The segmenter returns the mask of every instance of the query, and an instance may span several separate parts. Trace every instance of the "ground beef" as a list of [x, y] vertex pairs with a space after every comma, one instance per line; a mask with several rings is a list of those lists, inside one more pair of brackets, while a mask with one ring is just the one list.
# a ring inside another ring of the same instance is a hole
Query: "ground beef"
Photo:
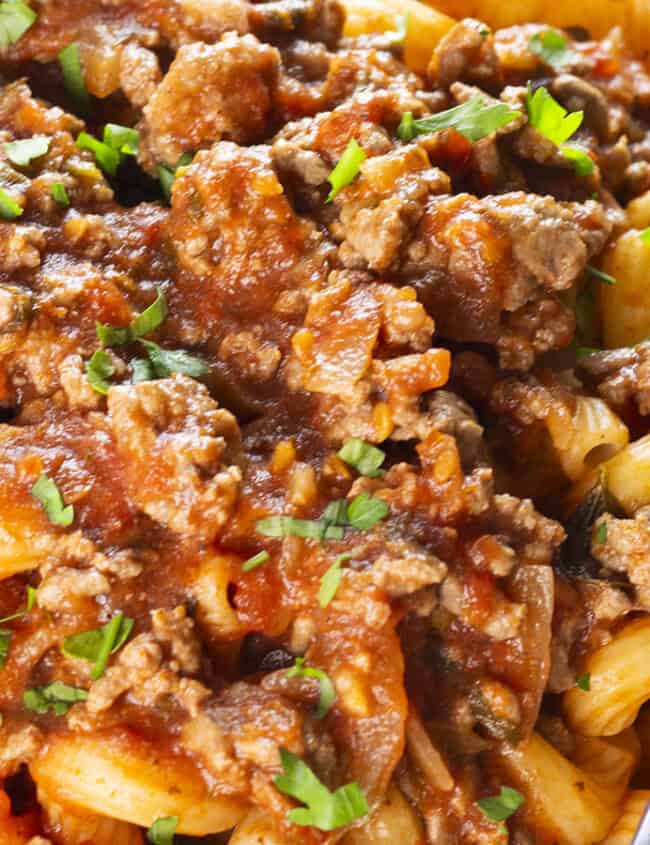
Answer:
[[499, 80], [500, 74], [498, 59], [489, 28], [479, 21], [467, 18], [455, 25], [441, 40], [435, 49], [427, 71], [429, 78], [446, 88], [456, 81], [465, 81], [488, 86]]
[[641, 415], [650, 415], [650, 342], [644, 342], [634, 347], [595, 352], [581, 359], [577, 366], [577, 373], [588, 387], [596, 390], [602, 398], [615, 407], [623, 408], [631, 399]]
[[609, 571], [625, 573], [634, 587], [636, 604], [645, 609], [650, 608], [650, 511], [646, 508], [638, 511], [634, 519], [618, 519], [608, 514], [600, 518], [595, 524], [592, 536], [591, 550], [592, 556]]

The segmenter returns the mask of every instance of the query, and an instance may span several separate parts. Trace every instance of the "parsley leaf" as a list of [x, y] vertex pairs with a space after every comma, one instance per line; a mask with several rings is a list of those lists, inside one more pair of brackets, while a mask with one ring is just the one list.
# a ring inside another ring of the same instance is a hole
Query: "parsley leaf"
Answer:
[[65, 715], [73, 703], [86, 700], [89, 695], [86, 690], [70, 686], [58, 681], [47, 685], [26, 690], [23, 695], [24, 706], [29, 710], [43, 714], [51, 710], [57, 715]]
[[12, 220], [20, 217], [23, 213], [23, 209], [4, 189], [0, 188], [0, 217], [7, 220]]
[[80, 56], [79, 43], [73, 42], [61, 51], [58, 55], [59, 62], [63, 75], [64, 84], [66, 91], [70, 97], [81, 110], [87, 110], [90, 104], [90, 98], [85, 83], [84, 75]]
[[242, 566], [242, 570], [245, 572], [250, 572], [262, 565], [269, 559], [270, 556], [267, 550], [263, 550], [245, 561]]
[[10, 641], [14, 632], [8, 629], [0, 628], [0, 669], [4, 666], [9, 650]]
[[26, 167], [30, 165], [31, 161], [44, 155], [48, 152], [50, 145], [51, 139], [45, 136], [35, 136], [31, 138], [5, 143], [4, 147], [10, 161], [20, 167]]
[[645, 245], [650, 245], [650, 226], [639, 233], [639, 237]]
[[132, 383], [137, 384], [146, 381], [150, 381], [155, 379], [155, 374], [150, 361], [143, 359], [137, 359], [131, 362], [132, 378]]
[[590, 687], [591, 679], [590, 673], [582, 673], [576, 680], [576, 687], [586, 692], [590, 691]]
[[398, 128], [398, 136], [405, 141], [413, 140], [417, 135], [435, 132], [448, 128], [453, 128], [471, 142], [479, 140], [493, 133], [519, 116], [521, 112], [511, 109], [506, 103], [490, 102], [480, 95], [476, 95], [463, 104], [422, 119], [414, 119], [411, 112], [405, 113]]
[[55, 482], [51, 479], [43, 472], [31, 489], [31, 494], [39, 501], [52, 524], [68, 527], [72, 524], [74, 517], [74, 509], [73, 505], [65, 506], [64, 500]]
[[334, 168], [330, 173], [327, 179], [331, 186], [331, 190], [327, 198], [327, 203], [332, 202], [342, 189], [352, 183], [359, 172], [361, 164], [366, 160], [366, 154], [355, 139], [351, 138], [341, 157]]
[[607, 522], [602, 522], [597, 526], [593, 541], [597, 544], [603, 544], [606, 542], [608, 533], [608, 527]]
[[174, 837], [179, 820], [177, 816], [157, 818], [147, 832], [147, 840], [153, 845], [173, 845]]
[[86, 374], [88, 382], [95, 391], [103, 395], [107, 394], [110, 387], [109, 379], [115, 374], [115, 366], [109, 354], [102, 349], [97, 349], [86, 364]]
[[372, 496], [368, 493], [364, 492], [351, 501], [348, 507], [347, 513], [349, 524], [353, 527], [359, 530], [368, 530], [374, 527], [376, 523], [384, 519], [390, 513], [390, 506], [383, 500]]
[[103, 139], [104, 143], [118, 152], [125, 155], [137, 156], [139, 149], [140, 137], [139, 132], [135, 129], [117, 124], [109, 123], [105, 125]]
[[142, 340], [140, 342], [146, 347], [149, 359], [155, 374], [159, 378], [164, 378], [174, 373], [180, 373], [193, 378], [198, 378], [208, 373], [208, 368], [203, 361], [184, 350], [171, 350], [165, 349], [150, 341]]
[[71, 204], [64, 184], [60, 182], [56, 182], [51, 185], [50, 191], [53, 198], [61, 207], [67, 207]]
[[612, 276], [602, 271], [590, 264], [586, 265], [587, 271], [593, 276], [606, 284], [611, 285], [616, 285], [616, 279]]
[[171, 201], [172, 187], [179, 169], [188, 165], [193, 161], [193, 153], [183, 153], [174, 167], [160, 164], [157, 168], [158, 176], [164, 196], [168, 203]]
[[76, 142], [79, 148], [88, 150], [92, 152], [99, 167], [109, 176], [115, 176], [121, 159], [120, 153], [105, 143], [92, 136], [85, 132], [81, 132], [78, 136]]
[[96, 331], [99, 339], [103, 346], [112, 346], [123, 345], [138, 339], [159, 327], [164, 321], [168, 312], [165, 295], [161, 288], [157, 288], [157, 296], [153, 303], [133, 319], [130, 325], [126, 327], [118, 327], [98, 322], [96, 324]]
[[0, 619], [0, 624], [15, 620], [29, 613], [35, 605], [36, 599], [36, 591], [34, 587], [28, 585], [26, 593], [26, 607], [22, 610], [16, 612], [6, 617]]
[[336, 699], [336, 692], [333, 684], [330, 678], [323, 670], [312, 667], [305, 667], [305, 658], [300, 657], [295, 659], [295, 664], [287, 673], [288, 678], [296, 677], [311, 678], [318, 680], [320, 687], [320, 692], [318, 706], [315, 715], [317, 719], [323, 718], [329, 711], [333, 705]]
[[340, 585], [342, 578], [342, 564], [354, 556], [350, 553], [344, 553], [338, 557], [321, 578], [318, 596], [320, 607], [325, 608], [331, 603]]
[[120, 611], [106, 624], [99, 628], [86, 631], [66, 638], [62, 646], [62, 652], [69, 657], [83, 659], [93, 663], [92, 677], [95, 681], [102, 675], [106, 667], [109, 656], [119, 650], [127, 640], [133, 628], [134, 620], [126, 617]]
[[559, 146], [569, 139], [577, 130], [582, 123], [584, 115], [583, 111], [569, 113], [552, 97], [544, 86], [540, 86], [534, 93], [529, 89], [526, 99], [526, 105], [531, 126], [535, 128], [546, 138]]
[[581, 177], [586, 177], [592, 174], [595, 168], [594, 162], [585, 150], [573, 144], [565, 144], [559, 149], [564, 157], [573, 162], [576, 174]]
[[510, 787], [501, 786], [500, 795], [483, 798], [476, 802], [486, 817], [492, 821], [501, 822], [506, 820], [515, 813], [524, 802], [524, 796], [516, 790]]
[[37, 19], [37, 15], [27, 4], [13, 0], [0, 3], [0, 49], [5, 50], [9, 45], [17, 43], [20, 39], [31, 27]]
[[288, 516], [274, 516], [268, 518], [257, 520], [255, 524], [256, 530], [265, 536], [277, 538], [288, 536], [296, 536], [315, 540], [330, 539], [342, 539], [345, 531], [342, 527], [325, 523], [324, 520], [310, 520], [300, 519]]
[[275, 777], [275, 784], [280, 791], [307, 805], [307, 807], [292, 809], [287, 816], [292, 823], [303, 826], [312, 826], [324, 831], [332, 831], [368, 814], [369, 810], [364, 794], [356, 782], [345, 785], [332, 792], [320, 781], [309, 767], [298, 757], [282, 747], [279, 754], [285, 774]]
[[578, 58], [578, 54], [571, 49], [566, 39], [557, 30], [549, 29], [542, 33], [538, 33], [531, 38], [529, 42], [529, 50], [541, 58], [543, 62], [556, 70], [558, 70], [573, 62]]
[[371, 478], [381, 475], [380, 468], [385, 459], [385, 455], [383, 451], [373, 445], [369, 444], [358, 438], [350, 438], [337, 453], [339, 458], [349, 465], [355, 468], [360, 474]]

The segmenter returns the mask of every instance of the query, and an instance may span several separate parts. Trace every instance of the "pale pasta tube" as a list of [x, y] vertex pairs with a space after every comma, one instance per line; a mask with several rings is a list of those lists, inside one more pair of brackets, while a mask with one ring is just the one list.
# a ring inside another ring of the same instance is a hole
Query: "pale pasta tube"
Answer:
[[603, 466], [604, 478], [607, 489], [629, 516], [634, 515], [639, 508], [650, 505], [650, 434], [631, 443]]
[[578, 768], [586, 773], [597, 783], [608, 791], [612, 801], [617, 803], [622, 800], [632, 776], [639, 764], [641, 749], [635, 730], [630, 727], [619, 735], [611, 738], [576, 736], [576, 747], [571, 760]]
[[191, 593], [196, 601], [196, 614], [198, 622], [208, 634], [221, 639], [237, 639], [244, 634], [238, 616], [228, 600], [228, 588], [232, 566], [241, 566], [241, 559], [233, 555], [214, 554], [203, 560], [189, 585]]
[[525, 812], [532, 826], [548, 832], [549, 840], [561, 845], [596, 845], [608, 832], [618, 816], [618, 807], [608, 790], [560, 754], [557, 750], [538, 735], [534, 733], [528, 740], [513, 746], [505, 746], [497, 753], [498, 765], [503, 782], [520, 790], [525, 796]]
[[570, 480], [576, 481], [592, 468], [615, 455], [629, 442], [629, 433], [626, 426], [604, 401], [595, 397], [577, 396], [575, 414], [568, 426], [564, 417], [550, 415], [547, 421], [547, 426], [554, 446], [558, 454], [562, 468]]
[[590, 736], [612, 736], [618, 734], [633, 723], [642, 704], [650, 698], [650, 662], [644, 658], [650, 649], [650, 617], [627, 624], [608, 644], [590, 654], [583, 669], [590, 674], [590, 688], [587, 692], [575, 687], [564, 694], [564, 711], [569, 724], [579, 733]]
[[434, 48], [443, 36], [456, 23], [453, 19], [415, 0], [344, 0], [343, 4], [346, 12], [345, 35], [354, 36], [370, 33], [392, 32], [397, 30], [401, 20], [406, 14], [407, 28], [404, 44], [404, 61], [411, 69], [421, 73], [426, 71]]
[[630, 201], [625, 210], [627, 221], [627, 227], [642, 230], [650, 226], [650, 190]]
[[621, 815], [616, 823], [601, 845], [632, 845], [633, 840], [644, 814], [650, 803], [650, 790], [633, 790], [628, 793], [624, 803]]
[[270, 816], [258, 810], [253, 810], [246, 815], [236, 828], [228, 842], [228, 845], [292, 845], [294, 844], [278, 831]]
[[86, 845], [90, 842], [96, 845], [143, 845], [143, 837], [139, 828], [127, 822], [90, 813], [81, 813], [73, 807], [53, 802], [44, 790], [40, 790], [38, 796], [44, 815], [47, 829], [56, 829], [64, 845]]
[[560, 27], [583, 26], [596, 38], [603, 38], [614, 26], [623, 26], [626, 38], [632, 48], [644, 55], [650, 35], [650, 4], [645, 0], [575, 0], [571, 3], [561, 0], [496, 0], [426, 0], [431, 6], [460, 18], [468, 16], [476, 17], [496, 28], [529, 22], [542, 22]]
[[158, 817], [178, 816], [178, 832], [198, 836], [224, 831], [234, 826], [244, 814], [246, 807], [234, 799], [211, 796], [197, 768], [189, 759], [168, 753], [125, 731], [113, 731], [87, 735], [55, 736], [31, 765], [30, 771], [39, 789], [47, 794], [51, 801], [94, 814], [100, 814], [148, 828]]
[[365, 824], [349, 832], [342, 840], [342, 845], [397, 845], [421, 845], [424, 836], [421, 823], [416, 813], [400, 791], [395, 785], [391, 785], [384, 799], [379, 807]]
[[639, 237], [639, 230], [633, 229], [622, 234], [616, 241], [612, 249], [606, 253], [602, 266], [603, 271], [614, 277], [616, 281], [615, 285], [599, 285], [599, 299], [604, 342], [607, 347], [631, 346], [650, 336], [650, 246]]

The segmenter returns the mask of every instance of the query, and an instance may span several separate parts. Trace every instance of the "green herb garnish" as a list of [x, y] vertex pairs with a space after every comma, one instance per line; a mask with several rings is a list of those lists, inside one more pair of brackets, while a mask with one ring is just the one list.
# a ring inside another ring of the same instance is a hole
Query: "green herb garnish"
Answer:
[[116, 327], [108, 324], [96, 323], [96, 331], [99, 339], [104, 347], [123, 345], [135, 341], [159, 327], [166, 318], [168, 311], [164, 293], [161, 288], [157, 288], [157, 296], [153, 303], [133, 319], [130, 325], [126, 327]]
[[163, 817], [156, 820], [147, 832], [147, 840], [153, 845], [173, 845], [175, 834], [179, 819], [175, 816], [170, 817]]
[[330, 174], [327, 179], [331, 186], [331, 190], [327, 198], [327, 202], [332, 202], [342, 189], [352, 183], [358, 174], [361, 164], [366, 160], [366, 154], [353, 137], [349, 142], [343, 154]]
[[119, 650], [127, 640], [133, 628], [134, 620], [126, 617], [120, 611], [106, 624], [99, 628], [86, 631], [69, 637], [65, 639], [62, 648], [63, 653], [69, 657], [83, 659], [93, 663], [92, 678], [96, 681], [105, 671], [109, 656]]
[[585, 692], [591, 691], [590, 690], [591, 677], [590, 673], [582, 673], [576, 680], [576, 687]]
[[356, 782], [345, 785], [332, 792], [319, 780], [311, 769], [297, 756], [285, 749], [280, 749], [280, 756], [284, 774], [275, 777], [275, 784], [282, 793], [287, 794], [307, 806], [291, 810], [288, 815], [289, 821], [300, 826], [311, 826], [324, 831], [332, 831], [368, 814], [369, 810], [364, 794]]
[[278, 538], [288, 536], [296, 536], [304, 538], [320, 540], [325, 539], [342, 539], [344, 535], [344, 528], [336, 525], [328, 525], [322, 520], [310, 520], [300, 519], [288, 516], [274, 516], [256, 521], [255, 526], [258, 533], [271, 537]]
[[287, 673], [288, 678], [296, 677], [311, 678], [318, 680], [320, 687], [320, 692], [318, 706], [315, 715], [317, 719], [323, 718], [329, 711], [333, 705], [336, 699], [336, 694], [334, 686], [330, 678], [323, 670], [312, 667], [305, 667], [305, 658], [300, 657], [295, 659], [295, 664]]
[[408, 112], [404, 114], [398, 129], [398, 136], [405, 141], [410, 141], [418, 135], [436, 132], [449, 128], [453, 128], [470, 141], [474, 142], [488, 136], [520, 116], [520, 112], [513, 110], [505, 103], [491, 102], [480, 95], [476, 95], [466, 102], [460, 105], [425, 118], [414, 119], [412, 113]]
[[179, 169], [188, 165], [193, 161], [193, 154], [188, 152], [181, 155], [176, 165], [172, 167], [160, 164], [157, 168], [158, 176], [165, 199], [169, 203], [171, 199], [172, 187]]
[[20, 167], [25, 167], [29, 166], [33, 159], [39, 158], [48, 152], [50, 145], [51, 139], [45, 136], [35, 136], [31, 138], [5, 143], [4, 147], [10, 161]]
[[639, 237], [644, 244], [650, 245], [650, 227], [643, 229], [639, 234]]
[[593, 172], [594, 164], [588, 154], [581, 148], [575, 145], [570, 145], [565, 143], [574, 135], [583, 122], [584, 112], [580, 111], [569, 113], [555, 100], [544, 86], [540, 86], [533, 94], [529, 85], [526, 104], [530, 125], [546, 138], [556, 145], [564, 156], [573, 162], [577, 175], [586, 176]]
[[560, 70], [567, 65], [575, 61], [578, 56], [576, 52], [572, 50], [567, 41], [557, 30], [549, 29], [542, 33], [538, 33], [529, 40], [529, 50], [541, 58], [543, 62], [556, 70]]
[[342, 564], [354, 556], [350, 553], [344, 553], [338, 557], [321, 578], [318, 597], [321, 608], [327, 607], [333, 599], [340, 585], [342, 578]]
[[29, 710], [42, 714], [51, 710], [57, 715], [64, 715], [69, 710], [73, 703], [86, 700], [89, 694], [86, 690], [70, 686], [58, 681], [47, 685], [26, 690], [23, 695], [24, 706]]
[[171, 350], [165, 349], [150, 341], [142, 340], [140, 342], [146, 347], [149, 359], [156, 377], [161, 378], [167, 377], [173, 373], [179, 373], [197, 379], [204, 375], [208, 372], [208, 368], [202, 360], [184, 350]]
[[85, 83], [84, 75], [80, 55], [79, 44], [75, 42], [69, 45], [58, 53], [59, 62], [63, 75], [64, 84], [66, 91], [77, 107], [84, 111], [87, 110], [90, 104], [90, 98]]
[[594, 538], [595, 543], [601, 545], [606, 543], [608, 532], [608, 527], [607, 522], [601, 522], [597, 527]]
[[7, 220], [13, 220], [19, 217], [23, 214], [23, 208], [13, 199], [11, 195], [4, 190], [0, 188], [0, 218]]
[[372, 496], [368, 493], [364, 492], [351, 501], [348, 507], [347, 514], [349, 524], [353, 527], [359, 530], [370, 530], [380, 521], [387, 517], [390, 511], [390, 506], [383, 500]]
[[115, 366], [109, 354], [102, 349], [97, 349], [86, 364], [86, 374], [88, 382], [95, 391], [103, 395], [107, 395], [110, 385], [109, 379], [115, 374]]
[[13, 0], [0, 3], [0, 49], [5, 50], [12, 44], [17, 43], [20, 39], [31, 27], [37, 19], [37, 15], [27, 4]]
[[72, 524], [74, 517], [74, 509], [73, 505], [65, 505], [63, 497], [56, 484], [46, 473], [42, 473], [38, 480], [31, 489], [31, 494], [38, 500], [49, 519], [53, 524], [67, 527]]
[[71, 204], [64, 184], [60, 182], [56, 182], [51, 185], [51, 195], [58, 204], [63, 207], [67, 207]]
[[115, 176], [121, 160], [120, 153], [105, 143], [92, 136], [85, 132], [81, 132], [77, 138], [76, 142], [78, 147], [82, 149], [88, 150], [93, 153], [96, 162], [103, 172], [110, 176]]
[[243, 564], [241, 569], [245, 572], [250, 572], [262, 565], [268, 560], [270, 556], [267, 550], [263, 550], [248, 559]]
[[31, 586], [27, 586], [26, 593], [26, 604], [25, 608], [6, 617], [0, 619], [0, 624], [3, 624], [21, 617], [29, 613], [35, 605], [36, 601], [36, 589]]
[[616, 279], [612, 276], [602, 271], [590, 264], [586, 265], [587, 271], [593, 276], [606, 284], [611, 286], [616, 284]]
[[109, 123], [105, 125], [103, 140], [110, 147], [120, 153], [126, 155], [137, 156], [139, 149], [140, 137], [139, 132], [135, 129], [117, 124]]
[[503, 822], [512, 816], [524, 802], [524, 796], [519, 792], [513, 788], [502, 786], [499, 795], [483, 798], [476, 802], [486, 817], [492, 821], [499, 822]]
[[355, 468], [360, 474], [371, 478], [381, 475], [380, 468], [385, 459], [385, 455], [383, 451], [373, 445], [369, 444], [358, 438], [352, 438], [347, 441], [337, 454], [339, 458], [349, 465]]

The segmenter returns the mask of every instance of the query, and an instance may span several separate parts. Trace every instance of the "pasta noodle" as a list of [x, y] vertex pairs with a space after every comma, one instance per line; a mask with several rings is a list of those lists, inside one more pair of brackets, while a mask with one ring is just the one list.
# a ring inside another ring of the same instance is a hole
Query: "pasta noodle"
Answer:
[[242, 635], [242, 628], [236, 613], [228, 600], [228, 586], [232, 566], [241, 566], [241, 560], [232, 555], [213, 555], [203, 558], [190, 584], [190, 589], [197, 603], [197, 619], [210, 635], [226, 639], [234, 639]]
[[131, 824], [109, 817], [86, 813], [80, 813], [73, 807], [56, 803], [50, 800], [44, 791], [40, 790], [38, 796], [39, 802], [44, 811], [48, 829], [56, 829], [65, 845], [86, 845], [90, 842], [95, 845], [144, 845], [143, 837], [139, 828]]
[[607, 790], [612, 801], [617, 803], [622, 800], [630, 780], [639, 763], [641, 749], [639, 741], [633, 728], [629, 728], [617, 736], [606, 739], [595, 737], [576, 736], [575, 741], [576, 746], [572, 756], [572, 762], [582, 771], [589, 775], [594, 781]]
[[650, 245], [640, 238], [638, 230], [633, 229], [623, 233], [616, 241], [613, 247], [606, 255], [601, 268], [616, 279], [616, 285], [599, 285], [599, 299], [604, 341], [607, 347], [630, 346], [647, 338], [650, 333], [650, 289], [648, 285], [648, 279], [650, 275]]
[[632, 790], [626, 797], [620, 817], [601, 845], [631, 845], [642, 818], [650, 802], [650, 790]]
[[596, 845], [607, 834], [618, 814], [616, 801], [609, 790], [565, 758], [554, 748], [537, 734], [533, 734], [529, 740], [511, 747], [504, 747], [499, 756], [499, 766], [506, 781], [520, 790], [526, 797], [526, 812], [542, 829], [550, 831], [558, 845]]
[[586, 692], [577, 688], [571, 689], [564, 695], [564, 709], [568, 722], [579, 733], [590, 736], [612, 736], [618, 734], [633, 723], [642, 704], [650, 698], [650, 666], [647, 661], [639, 659], [639, 655], [646, 654], [650, 648], [650, 618], [644, 618], [627, 625], [607, 644], [588, 656], [584, 668], [590, 675], [590, 689]]
[[405, 845], [421, 845], [423, 834], [422, 827], [417, 818], [414, 811], [401, 792], [395, 785], [391, 785], [385, 798], [370, 820], [362, 826], [349, 832], [342, 840], [342, 845]]
[[262, 812], [257, 810], [249, 812], [237, 826], [229, 840], [228, 845], [292, 845], [277, 829], [271, 818]]
[[608, 491], [631, 517], [640, 508], [650, 504], [650, 434], [631, 443], [616, 456], [603, 465], [604, 478]]
[[102, 733], [56, 737], [32, 763], [31, 772], [36, 783], [56, 804], [69, 805], [92, 814], [101, 814], [148, 828], [158, 817], [178, 816], [178, 832], [201, 836], [226, 830], [236, 824], [244, 813], [244, 807], [237, 801], [224, 797], [210, 797], [206, 786], [197, 769], [189, 760], [167, 754], [126, 732]]

